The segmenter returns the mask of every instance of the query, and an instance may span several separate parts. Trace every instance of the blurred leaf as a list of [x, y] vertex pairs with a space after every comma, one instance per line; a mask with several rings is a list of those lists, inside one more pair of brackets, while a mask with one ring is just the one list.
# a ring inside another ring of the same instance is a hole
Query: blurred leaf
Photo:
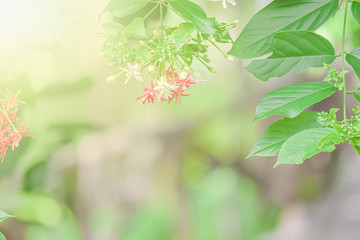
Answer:
[[181, 168], [181, 172], [182, 180], [184, 184], [187, 188], [192, 186], [203, 177], [209, 167], [209, 162], [205, 155], [203, 153], [196, 151], [190, 151], [185, 154], [185, 155], [183, 159], [183, 163]]
[[360, 47], [358, 47], [353, 50], [352, 50], [350, 54], [346, 54], [346, 61], [351, 65], [359, 79], [360, 79]]
[[195, 144], [201, 147], [202, 151], [215, 157], [216, 160], [226, 164], [236, 161], [239, 155], [244, 155], [247, 153], [249, 146], [248, 136], [254, 134], [254, 129], [250, 127], [251, 115], [247, 113], [243, 113], [234, 115], [224, 113], [214, 116], [207, 121], [201, 124], [201, 125], [197, 130], [194, 138]]
[[132, 216], [124, 233], [119, 239], [124, 240], [140, 240], [144, 239], [149, 240], [166, 240], [170, 239], [173, 234], [173, 228], [174, 220], [172, 215], [169, 210], [163, 207], [157, 206], [153, 206], [149, 207], [143, 208], [138, 209], [134, 215]]
[[145, 24], [143, 18], [139, 17], [135, 18], [134, 18], [132, 22], [127, 26], [125, 28], [127, 32], [131, 34], [135, 37], [140, 38], [146, 37], [145, 28]]
[[333, 128], [313, 128], [306, 130], [302, 131], [292, 136], [285, 142], [280, 151], [279, 156], [277, 162], [274, 167], [275, 167], [281, 164], [301, 164], [307, 159], [321, 152], [331, 152], [335, 150], [335, 146], [330, 144], [325, 146], [321, 149], [317, 148], [317, 144], [326, 136], [331, 133], [336, 132]]
[[190, 23], [181, 23], [178, 28], [176, 28], [173, 32], [173, 34], [177, 47], [181, 46], [183, 44], [187, 43], [191, 37], [191, 35], [195, 30], [194, 25]]
[[338, 10], [338, 0], [320, 0], [316, 1], [298, 0], [289, 0], [285, 1], [273, 1], [263, 9], [255, 14], [245, 27], [234, 44], [233, 47], [229, 53], [240, 58], [246, 58], [248, 59], [262, 56], [272, 51], [273, 38], [276, 33], [286, 30], [305, 30], [314, 31], [328, 20]]
[[0, 240], [6, 240], [6, 238], [3, 233], [0, 232]]
[[280, 77], [291, 71], [300, 74], [310, 67], [323, 67], [325, 63], [328, 64], [332, 63], [335, 59], [335, 50], [331, 43], [326, 39], [318, 34], [307, 31], [286, 31], [275, 34], [274, 38], [273, 47], [273, 53], [269, 58], [252, 61], [249, 66], [246, 67], [247, 70], [260, 80], [265, 81], [272, 77]]
[[102, 28], [103, 26], [104, 30], [111, 32], [120, 32], [125, 31], [125, 26], [122, 25], [122, 24], [115, 22], [109, 22], [102, 24]]
[[199, 32], [210, 35], [215, 34], [218, 30], [218, 26], [216, 25], [215, 18], [207, 18], [206, 14], [202, 8], [196, 4], [190, 1], [186, 0], [177, 0], [175, 1], [170, 1], [169, 3], [173, 9], [177, 12], [184, 18], [192, 23], [196, 27]]
[[47, 226], [57, 226], [61, 220], [62, 216], [62, 209], [60, 205], [53, 199], [49, 197], [37, 194], [31, 193], [21, 192], [17, 197], [17, 202], [16, 209], [13, 209], [17, 219], [24, 221], [38, 223]]
[[260, 156], [274, 156], [278, 154], [282, 146], [287, 139], [293, 135], [304, 130], [312, 128], [317, 128], [322, 126], [317, 122], [318, 115], [317, 112], [304, 112], [293, 118], [284, 118], [270, 125], [257, 140], [247, 158], [257, 155]]
[[23, 186], [23, 190], [30, 192], [31, 191], [41, 191], [45, 190], [46, 182], [46, 178], [48, 163], [47, 161], [43, 161], [45, 162], [41, 162], [30, 169], [25, 173]]
[[308, 82], [291, 85], [278, 89], [266, 95], [257, 105], [255, 114], [254, 121], [261, 119], [266, 118], [272, 115], [282, 115], [287, 117], [292, 118], [296, 116], [300, 113], [306, 108], [330, 96], [336, 92], [337, 88], [332, 84], [325, 82], [316, 81], [312, 82]]
[[115, 17], [123, 17], [131, 14], [136, 12], [146, 6], [150, 1], [151, 0], [130, 0], [132, 1], [126, 0], [111, 0], [104, 10], [103, 9], [103, 13], [107, 11], [108, 11]]
[[88, 89], [93, 85], [93, 81], [89, 78], [84, 78], [80, 80], [73, 83], [67, 84], [65, 83], [59, 84], [52, 86], [46, 88], [40, 92], [39, 93], [40, 96], [47, 96], [54, 97], [60, 95], [65, 95], [79, 93], [84, 90]]
[[1, 222], [9, 218], [15, 217], [15, 216], [7, 214], [6, 212], [0, 210], [0, 222]]
[[50, 240], [48, 239], [55, 240], [78, 240], [83, 238], [81, 234], [77, 220], [70, 210], [66, 209], [63, 216], [62, 220], [55, 226], [45, 226], [37, 224], [28, 224], [25, 229], [25, 233], [26, 239], [31, 240]]
[[192, 187], [190, 198], [190, 208], [191, 222], [193, 239], [198, 240], [240, 239], [243, 240], [249, 240], [256, 239], [265, 232], [273, 229], [276, 224], [278, 213], [277, 208], [267, 208], [261, 205], [259, 198], [257, 187], [253, 181], [244, 177], [240, 177], [233, 169], [222, 167], [213, 170], [205, 175], [197, 184]]
[[358, 24], [360, 25], [360, 2], [354, 1], [353, 0], [351, 7], [351, 9], [353, 17]]

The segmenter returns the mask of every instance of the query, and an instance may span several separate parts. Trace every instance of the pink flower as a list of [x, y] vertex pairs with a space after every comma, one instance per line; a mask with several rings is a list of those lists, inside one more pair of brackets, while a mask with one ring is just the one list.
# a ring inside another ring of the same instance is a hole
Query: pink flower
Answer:
[[15, 95], [15, 96], [12, 95], [8, 89], [7, 88], [7, 92], [9, 96], [9, 99], [6, 99], [7, 103], [7, 105], [6, 103], [7, 108], [17, 107], [18, 102], [19, 103], [23, 104], [27, 104], [26, 103], [20, 100], [18, 100], [16, 99], [18, 95], [19, 95], [21, 91], [18, 91]]
[[175, 79], [175, 84], [179, 86], [179, 88], [183, 89], [184, 91], [187, 88], [191, 87], [192, 84], [196, 84], [196, 82], [192, 82], [190, 78], [191, 72], [189, 72], [186, 77], [182, 79], [180, 78]]
[[158, 95], [155, 89], [153, 82], [151, 82], [151, 86], [147, 85], [145, 85], [144, 92], [135, 99], [138, 100], [142, 98], [145, 98], [143, 99], [143, 103], [144, 105], [147, 100], [148, 102], [149, 103], [154, 103], [154, 101], [157, 97], [158, 99]]
[[25, 129], [25, 123], [20, 126], [19, 120], [22, 118], [16, 114], [18, 114], [18, 109], [16, 109], [18, 103], [26, 104], [24, 102], [16, 99], [20, 92], [18, 92], [14, 97], [7, 89], [9, 97], [8, 99], [4, 98], [0, 99], [0, 157], [3, 161], [6, 155], [7, 150], [10, 146], [13, 150], [18, 147], [23, 135], [34, 137], [33, 133], [26, 132], [30, 129], [28, 128]]
[[169, 104], [174, 98], [175, 100], [175, 104], [179, 102], [180, 105], [182, 103], [181, 98], [183, 96], [188, 96], [191, 94], [182, 94], [183, 91], [185, 91], [180, 88], [176, 89], [178, 90], [172, 90], [171, 89], [172, 93], [171, 97], [169, 97], [168, 102]]

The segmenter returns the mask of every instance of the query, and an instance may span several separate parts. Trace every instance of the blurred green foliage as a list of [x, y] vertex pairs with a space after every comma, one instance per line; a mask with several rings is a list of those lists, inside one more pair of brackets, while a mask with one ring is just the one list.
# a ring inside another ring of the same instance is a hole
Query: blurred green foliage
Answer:
[[[9, 240], [77, 240], [81, 239], [162, 240], [253, 240], [276, 228], [281, 214], [281, 208], [264, 197], [262, 189], [252, 175], [233, 167], [240, 162], [246, 165], [244, 158], [250, 150], [259, 126], [251, 124], [256, 97], [249, 94], [249, 89], [259, 88], [257, 84], [245, 82], [247, 76], [238, 63], [223, 63], [221, 56], [209, 52], [218, 70], [217, 75], [211, 75], [199, 66], [199, 71], [208, 82], [198, 87], [194, 87], [189, 97], [185, 98], [181, 106], [164, 104], [144, 106], [135, 100], [142, 88], [131, 81], [126, 87], [121, 81], [110, 84], [104, 81], [113, 71], [105, 58], [98, 56], [104, 40], [98, 34], [101, 30], [98, 17], [107, 2], [97, 1], [91, 4], [87, 1], [35, 1], [47, 8], [39, 22], [52, 28], [34, 28], [28, 41], [0, 43], [0, 49], [12, 46], [13, 54], [0, 53], [0, 80], [2, 88], [8, 88], [13, 92], [22, 91], [18, 98], [28, 103], [20, 107], [21, 114], [36, 137], [23, 139], [19, 147], [14, 152], [9, 151], [5, 161], [0, 167], [0, 209], [15, 215], [17, 220], [12, 219], [2, 223], [0, 227]], [[229, 21], [248, 15], [255, 8], [253, 1], [238, 2], [238, 7], [223, 10], [218, 2], [201, 1], [202, 6], [212, 14]], [[299, 195], [304, 199], [313, 199], [317, 192], [317, 186], [306, 188], [313, 183], [310, 179], [299, 184]], [[136, 156], [147, 146], [159, 146], [160, 150], [155, 160], [150, 159], [151, 154], [146, 152], [140, 157]], [[108, 177], [113, 170], [118, 178], [97, 183], [101, 176]], [[80, 150], [83, 145], [88, 146], [89, 155], [83, 158]], [[96, 140], [94, 144], [86, 145], [91, 137]], [[22, 32], [21, 28], [14, 27], [14, 31]], [[29, 13], [41, 10], [28, 9]], [[124, 25], [130, 19], [124, 18]]]

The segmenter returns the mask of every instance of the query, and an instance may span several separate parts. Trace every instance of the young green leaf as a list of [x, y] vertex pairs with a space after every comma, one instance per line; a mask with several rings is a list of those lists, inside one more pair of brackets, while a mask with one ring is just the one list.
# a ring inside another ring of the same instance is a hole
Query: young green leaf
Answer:
[[346, 61], [351, 65], [359, 79], [360, 79], [360, 47], [358, 47], [353, 50], [352, 50], [350, 54], [346, 54]]
[[1, 222], [9, 218], [15, 217], [14, 216], [7, 214], [7, 213], [0, 210], [0, 222]]
[[272, 51], [272, 44], [274, 35], [280, 31], [289, 30], [306, 30], [313, 31], [315, 30], [324, 23], [337, 11], [339, 0], [318, 0], [314, 1], [304, 0], [287, 0], [285, 1], [274, 1], [257, 13], [254, 16], [245, 27], [234, 44], [229, 54], [241, 58], [246, 58], [248, 59], [262, 56]]
[[207, 18], [206, 14], [202, 8], [196, 4], [190, 1], [186, 0], [172, 0], [174, 1], [169, 1], [170, 6], [178, 13], [184, 18], [192, 23], [196, 27], [199, 32], [210, 35], [215, 33], [219, 30], [217, 24], [216, 26], [215, 18]]
[[317, 122], [318, 115], [317, 112], [304, 112], [293, 118], [284, 118], [270, 125], [257, 140], [250, 153], [247, 158], [251, 157], [255, 155], [262, 156], [274, 156], [278, 154], [283, 144], [288, 138], [297, 133], [307, 129], [314, 128], [318, 128], [322, 126]]
[[341, 137], [337, 131], [336, 132], [332, 132], [328, 134], [322, 139], [318, 142], [317, 147], [319, 149], [327, 148], [329, 146], [334, 146], [339, 144], [343, 142], [342, 138]]
[[308, 82], [297, 84], [287, 86], [276, 90], [266, 95], [259, 103], [256, 108], [256, 111], [254, 121], [268, 117], [272, 115], [282, 115], [287, 117], [292, 118], [296, 116], [300, 113], [306, 108], [330, 96], [336, 92], [337, 88], [333, 85], [329, 83], [325, 82], [316, 81], [314, 82]]
[[103, 11], [103, 13], [107, 11], [108, 11], [115, 17], [123, 17], [131, 14], [141, 9], [145, 6], [151, 1], [149, 0], [130, 0], [132, 1], [126, 0], [111, 0], [108, 5], [107, 5]]
[[278, 158], [277, 162], [274, 167], [275, 167], [281, 164], [301, 164], [307, 159], [321, 152], [331, 152], [335, 150], [335, 146], [330, 144], [325, 146], [321, 149], [317, 148], [317, 144], [326, 136], [331, 133], [336, 132], [333, 128], [326, 128], [314, 128], [305, 130], [298, 133], [294, 135], [287, 140], [286, 140], [281, 149]]
[[126, 26], [125, 30], [132, 35], [137, 38], [141, 38], [146, 37], [145, 28], [145, 24], [143, 18], [139, 17], [138, 17], [134, 19], [133, 20], [128, 26]]
[[354, 148], [358, 155], [360, 155], [360, 137], [355, 137], [351, 139], [351, 144], [353, 148]]
[[360, 2], [354, 1], [353, 3], [352, 1], [351, 9], [353, 17], [358, 24], [360, 25]]
[[354, 93], [353, 94], [353, 95], [357, 102], [360, 104], [360, 93], [356, 92]]
[[183, 44], [187, 43], [191, 37], [191, 35], [194, 31], [195, 29], [193, 24], [189, 23], [181, 23], [178, 28], [173, 31], [173, 35], [175, 40], [175, 43], [177, 46], [178, 47]]
[[109, 22], [102, 24], [102, 28], [103, 27], [105, 31], [110, 32], [121, 32], [125, 31], [125, 26], [122, 25], [122, 24], [115, 22]]
[[272, 77], [280, 77], [291, 71], [295, 71], [298, 75], [310, 67], [322, 67], [326, 64], [332, 63], [335, 59], [335, 49], [329, 41], [323, 37], [315, 33], [307, 31], [285, 31], [276, 34], [274, 37], [273, 48], [273, 53], [269, 58], [252, 61], [249, 66], [246, 67], [247, 70], [260, 80], [265, 81]]
[[6, 240], [6, 238], [3, 233], [0, 232], [0, 240]]

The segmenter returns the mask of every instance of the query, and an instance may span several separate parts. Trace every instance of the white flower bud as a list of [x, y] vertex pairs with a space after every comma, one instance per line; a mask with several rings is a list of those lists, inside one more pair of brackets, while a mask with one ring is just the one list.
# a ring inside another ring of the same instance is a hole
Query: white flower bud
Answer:
[[117, 77], [114, 75], [110, 75], [112, 76], [107, 77], [106, 82], [111, 83], [113, 83], [116, 79]]
[[154, 66], [150, 65], [147, 70], [152, 73], [152, 72], [156, 71], [155, 70]]
[[234, 58], [230, 56], [227, 56], [227, 60], [231, 62], [235, 61], [234, 60]]
[[185, 72], [181, 72], [179, 76], [180, 76], [180, 79], [186, 79], [187, 75]]

